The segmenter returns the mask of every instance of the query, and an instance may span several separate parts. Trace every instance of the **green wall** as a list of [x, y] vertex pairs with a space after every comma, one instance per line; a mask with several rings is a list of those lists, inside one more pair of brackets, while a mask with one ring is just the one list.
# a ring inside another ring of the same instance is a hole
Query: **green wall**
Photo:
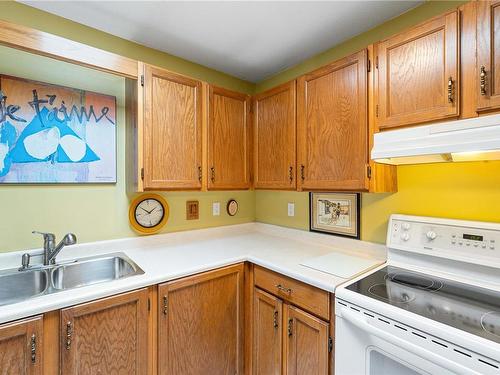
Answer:
[[[129, 226], [128, 217], [129, 200], [134, 196], [127, 196], [125, 185], [125, 143], [124, 78], [35, 55], [6, 47], [0, 47], [0, 73], [113, 95], [117, 97], [117, 184], [95, 185], [0, 185], [0, 252], [38, 247], [43, 244], [40, 236], [31, 234], [32, 230], [56, 233], [59, 237], [68, 232], [73, 232], [77, 235], [79, 242], [86, 242], [132, 236], [136, 235]], [[163, 232], [241, 223], [254, 221], [255, 196], [253, 191], [238, 192], [180, 192], [163, 194], [170, 206], [170, 218]], [[200, 220], [186, 221], [185, 206], [187, 200], [198, 200], [200, 204]], [[240, 202], [240, 210], [235, 217], [228, 216], [224, 210], [225, 204], [232, 197]], [[211, 213], [212, 202], [221, 202], [221, 215], [213, 217]]]

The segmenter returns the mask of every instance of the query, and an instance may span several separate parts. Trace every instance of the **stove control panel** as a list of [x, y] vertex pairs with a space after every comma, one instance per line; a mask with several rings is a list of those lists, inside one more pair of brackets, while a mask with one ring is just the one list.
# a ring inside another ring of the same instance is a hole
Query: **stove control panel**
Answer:
[[468, 256], [477, 256], [496, 257], [500, 260], [500, 223], [477, 222], [401, 215], [392, 215], [389, 224], [387, 240], [387, 246], [395, 249], [427, 253], [440, 250]]

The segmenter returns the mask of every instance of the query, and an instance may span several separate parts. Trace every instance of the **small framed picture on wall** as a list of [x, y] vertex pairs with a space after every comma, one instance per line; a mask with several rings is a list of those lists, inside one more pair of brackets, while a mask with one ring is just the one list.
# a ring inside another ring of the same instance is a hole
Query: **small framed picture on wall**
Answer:
[[360, 193], [310, 193], [310, 231], [319, 232], [359, 239], [360, 239]]

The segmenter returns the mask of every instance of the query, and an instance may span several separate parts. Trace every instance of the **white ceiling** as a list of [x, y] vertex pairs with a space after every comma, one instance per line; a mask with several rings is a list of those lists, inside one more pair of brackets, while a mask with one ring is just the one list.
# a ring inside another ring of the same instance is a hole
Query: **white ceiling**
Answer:
[[261, 1], [214, 1], [192, 2], [170, 1], [21, 1], [26, 4], [109, 33], [189, 60], [252, 82], [258, 82], [369, 29], [418, 5], [423, 1]]

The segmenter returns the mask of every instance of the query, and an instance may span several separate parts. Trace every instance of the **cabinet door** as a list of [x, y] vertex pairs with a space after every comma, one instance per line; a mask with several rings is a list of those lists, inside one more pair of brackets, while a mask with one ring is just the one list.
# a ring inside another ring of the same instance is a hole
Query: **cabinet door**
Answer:
[[159, 374], [165, 375], [190, 374], [188, 375], [225, 374], [231, 375], [243, 374], [243, 289], [244, 285], [243, 274], [244, 270], [243, 263], [160, 285], [158, 292], [159, 317], [158, 344], [158, 364]]
[[41, 346], [43, 327], [43, 319], [41, 315], [33, 318], [11, 323], [0, 325], [0, 375], [42, 375], [42, 350]]
[[285, 305], [285, 316], [286, 330], [284, 330], [286, 353], [286, 374], [291, 375], [324, 375], [328, 374], [328, 332], [329, 327], [327, 323], [295, 307], [289, 305]]
[[477, 70], [479, 86], [478, 89], [478, 110], [488, 110], [495, 109], [500, 107], [500, 1], [478, 1], [477, 6]]
[[368, 180], [366, 174], [368, 157], [367, 86], [367, 50], [355, 54], [335, 62], [316, 71], [301, 77], [298, 81], [298, 159], [299, 174], [298, 185], [299, 189], [312, 190], [368, 190]]
[[280, 375], [282, 372], [282, 308], [283, 304], [281, 300], [257, 288], [254, 288], [254, 301], [253, 324], [254, 329], [253, 360], [253, 373], [256, 375], [266, 374], [271, 375]]
[[82, 375], [91, 374], [143, 375], [148, 373], [148, 293], [147, 288], [83, 304], [61, 310], [61, 362], [62, 374]]
[[249, 121], [250, 97], [246, 95], [213, 86], [209, 87], [208, 153], [208, 165], [209, 169], [208, 184], [208, 189], [248, 189], [250, 185], [249, 140], [250, 132]]
[[144, 78], [144, 190], [195, 190], [201, 188], [202, 143], [201, 114], [201, 82], [160, 69], [146, 65]]
[[378, 99], [377, 122], [380, 129], [416, 124], [459, 116], [459, 74], [458, 57], [459, 49], [458, 16], [456, 11], [436, 18], [400, 34], [379, 43], [377, 47], [378, 55]]
[[269, 189], [295, 190], [296, 186], [296, 82], [292, 81], [268, 91], [255, 96], [254, 119], [254, 188]]

